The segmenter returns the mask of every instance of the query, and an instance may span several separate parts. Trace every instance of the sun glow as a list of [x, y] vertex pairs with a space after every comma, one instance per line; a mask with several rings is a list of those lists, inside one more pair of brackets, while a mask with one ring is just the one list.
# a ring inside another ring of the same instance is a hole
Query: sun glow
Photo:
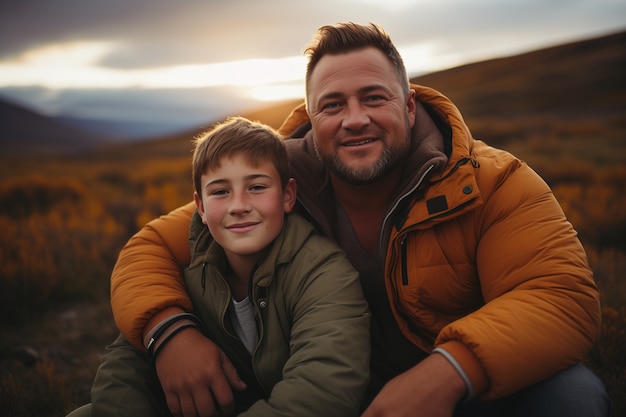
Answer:
[[98, 88], [189, 88], [219, 86], [266, 86], [276, 83], [285, 83], [303, 80], [304, 75], [305, 57], [290, 57], [279, 59], [253, 59], [201, 65], [183, 65], [145, 69], [123, 70], [99, 66], [99, 62], [116, 46], [112, 42], [75, 42], [66, 44], [58, 44], [30, 51], [12, 60], [0, 63], [0, 86], [40, 86], [52, 89]]
[[273, 84], [253, 87], [250, 91], [251, 97], [258, 101], [280, 101], [298, 98], [304, 98], [305, 92], [304, 81], [299, 83], [283, 84]]
[[[295, 56], [276, 59], [252, 59], [208, 64], [182, 65], [142, 69], [120, 69], [105, 67], [99, 63], [119, 45], [114, 42], [82, 41], [48, 46], [30, 51], [9, 61], [0, 62], [0, 87], [16, 87], [39, 86], [52, 90], [75, 89], [115, 89], [130, 88], [163, 89], [200, 88], [206, 87], [225, 86], [242, 87], [248, 97], [260, 101], [276, 101], [304, 97], [304, 78], [307, 59], [303, 56]], [[417, 44], [399, 48], [410, 76], [415, 75], [417, 68], [421, 73], [441, 68], [442, 61], [435, 59], [436, 44]]]

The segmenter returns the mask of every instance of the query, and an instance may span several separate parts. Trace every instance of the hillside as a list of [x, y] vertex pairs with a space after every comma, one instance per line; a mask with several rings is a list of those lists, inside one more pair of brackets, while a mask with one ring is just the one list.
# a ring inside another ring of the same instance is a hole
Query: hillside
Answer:
[[80, 130], [37, 113], [24, 107], [5, 100], [0, 100], [0, 119], [2, 128], [0, 132], [0, 155], [23, 155], [37, 153], [61, 153], [84, 150], [100, 145], [105, 141], [95, 134]]
[[[179, 134], [168, 135], [152, 140], [132, 142], [130, 143], [112, 143], [97, 149], [93, 154], [93, 157], [103, 160], [109, 158], [123, 158], [124, 160], [147, 159], [155, 157], [167, 157], [190, 156], [192, 148], [192, 139], [220, 120], [210, 120], [203, 126], [188, 130]], [[252, 120], [257, 120], [276, 128], [280, 127], [283, 121], [293, 108], [302, 102], [302, 100], [293, 100], [270, 106], [266, 109], [249, 112], [245, 112], [240, 115]]]
[[623, 116], [626, 106], [626, 31], [603, 37], [572, 43], [510, 57], [491, 60], [467, 65], [415, 78], [415, 82], [440, 90], [454, 101], [467, 119], [488, 117], [509, 118], [548, 114], [569, 119], [588, 118], [610, 118], [618, 115]]

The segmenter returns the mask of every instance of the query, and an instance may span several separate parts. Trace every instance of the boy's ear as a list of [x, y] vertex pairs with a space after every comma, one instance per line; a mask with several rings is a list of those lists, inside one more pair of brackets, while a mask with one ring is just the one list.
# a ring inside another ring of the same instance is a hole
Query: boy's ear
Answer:
[[203, 224], [206, 224], [205, 212], [202, 200], [199, 195], [195, 191], [194, 193], [194, 199], [198, 212], [202, 219]]
[[293, 209], [295, 205], [296, 201], [296, 196], [297, 188], [296, 183], [294, 178], [290, 178], [285, 186], [283, 194], [284, 198], [284, 209], [285, 213], [290, 213]]

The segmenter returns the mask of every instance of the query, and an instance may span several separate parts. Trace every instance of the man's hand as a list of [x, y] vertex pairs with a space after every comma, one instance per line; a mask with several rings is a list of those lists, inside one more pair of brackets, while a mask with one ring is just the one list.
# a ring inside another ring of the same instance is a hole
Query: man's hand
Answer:
[[431, 355], [409, 370], [389, 381], [378, 394], [362, 416], [363, 417], [412, 417], [416, 415], [434, 417], [451, 417], [456, 406], [466, 393], [466, 387], [462, 378], [446, 358], [436, 353]]
[[239, 377], [234, 367], [221, 349], [197, 330], [189, 328], [182, 331], [163, 347], [156, 360], [156, 371], [165, 394], [168, 407], [173, 415], [177, 417], [209, 417], [219, 415], [227, 415], [233, 412], [235, 408], [233, 390], [243, 390], [247, 387]]

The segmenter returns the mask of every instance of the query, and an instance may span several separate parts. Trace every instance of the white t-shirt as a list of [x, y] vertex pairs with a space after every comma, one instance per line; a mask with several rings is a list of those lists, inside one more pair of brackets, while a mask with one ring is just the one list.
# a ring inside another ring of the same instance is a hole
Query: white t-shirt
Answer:
[[233, 298], [232, 300], [232, 304], [234, 308], [230, 309], [230, 319], [236, 333], [250, 354], [252, 353], [258, 341], [258, 334], [256, 324], [254, 317], [254, 308], [248, 296], [242, 300], [238, 302]]

